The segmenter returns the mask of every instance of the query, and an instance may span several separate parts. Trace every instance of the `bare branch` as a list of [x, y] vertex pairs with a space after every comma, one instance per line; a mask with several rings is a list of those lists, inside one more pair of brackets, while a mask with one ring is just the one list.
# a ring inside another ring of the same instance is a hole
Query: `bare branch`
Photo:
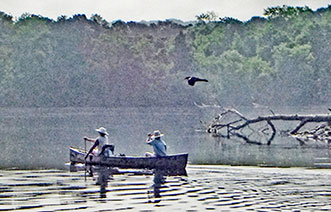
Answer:
[[[300, 123], [292, 130], [288, 130], [289, 134], [297, 139], [302, 144], [304, 143], [302, 139], [298, 138], [300, 136], [296, 136], [299, 132], [300, 129], [308, 123], [316, 123], [325, 122], [328, 124], [324, 124], [317, 128], [309, 132], [306, 132], [306, 136], [301, 135], [301, 137], [305, 137], [307, 139], [311, 139], [325, 141], [331, 144], [331, 114], [303, 115], [293, 114], [295, 115], [274, 114], [272, 110], [273, 115], [262, 116], [258, 116], [257, 118], [250, 119], [245, 116], [235, 109], [231, 108], [232, 109], [227, 109], [218, 115], [208, 127], [207, 132], [219, 134], [220, 136], [230, 138], [231, 136], [235, 136], [240, 138], [244, 140], [248, 143], [251, 143], [261, 145], [261, 142], [253, 141], [247, 135], [247, 130], [245, 134], [243, 129], [249, 129], [253, 132], [250, 134], [256, 133], [256, 126], [254, 130], [255, 124], [262, 122], [267, 122], [267, 127], [264, 126], [262, 133], [266, 136], [270, 135], [264, 132], [270, 129], [272, 130], [272, 134], [267, 140], [267, 145], [270, 145], [272, 141], [275, 137], [277, 130], [272, 121], [299, 121]], [[225, 116], [233, 113], [236, 117], [229, 119], [227, 116], [227, 122]], [[226, 127], [226, 134], [222, 135], [220, 131]]]
[[273, 125], [271, 121], [267, 121], [267, 122], [273, 131], [272, 135], [271, 136], [267, 142], [267, 145], [270, 145], [272, 140], [273, 140], [276, 134], [276, 129], [274, 125]]
[[307, 119], [303, 119], [305, 120], [302, 120], [298, 126], [293, 130], [289, 133], [292, 134], [294, 134], [298, 132], [300, 129], [301, 128], [309, 121]]

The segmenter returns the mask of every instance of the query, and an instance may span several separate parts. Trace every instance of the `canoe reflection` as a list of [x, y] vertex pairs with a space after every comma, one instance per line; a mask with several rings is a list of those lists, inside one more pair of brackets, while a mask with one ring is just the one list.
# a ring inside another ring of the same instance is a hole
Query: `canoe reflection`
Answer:
[[[122, 171], [115, 168], [107, 167], [99, 167], [94, 169], [94, 172], [97, 174], [96, 179], [96, 184], [101, 186], [100, 187], [100, 197], [102, 198], [106, 198], [107, 188], [109, 179], [113, 177], [113, 175], [129, 174], [138, 175], [153, 175], [153, 183], [151, 187], [153, 191], [149, 190], [147, 192], [149, 200], [150, 199], [154, 197], [155, 198], [161, 198], [162, 188], [166, 182], [167, 176], [187, 176], [187, 174], [186, 169], [179, 169], [173, 170], [169, 169], [165, 170], [164, 169], [144, 170], [130, 170]], [[155, 200], [158, 201], [160, 200]]]

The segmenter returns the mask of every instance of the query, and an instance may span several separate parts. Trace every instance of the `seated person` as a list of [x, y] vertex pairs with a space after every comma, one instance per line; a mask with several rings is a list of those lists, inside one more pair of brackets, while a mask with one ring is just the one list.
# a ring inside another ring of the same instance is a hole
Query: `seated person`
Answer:
[[86, 155], [85, 158], [86, 159], [90, 153], [92, 153], [95, 148], [97, 147], [97, 150], [96, 155], [99, 156], [103, 149], [103, 147], [109, 143], [108, 139], [108, 135], [107, 130], [103, 127], [101, 127], [95, 130], [99, 133], [99, 136], [95, 139], [93, 139], [85, 137], [84, 136], [84, 140], [87, 141], [94, 142], [93, 146], [90, 149]]
[[146, 151], [145, 156], [149, 157], [154, 156], [158, 157], [162, 156], [166, 156], [167, 154], [166, 155], [167, 148], [166, 143], [160, 138], [165, 134], [162, 134], [158, 129], [151, 134], [149, 134], [147, 139], [146, 142], [148, 144], [152, 146], [153, 146], [154, 153], [147, 152]]

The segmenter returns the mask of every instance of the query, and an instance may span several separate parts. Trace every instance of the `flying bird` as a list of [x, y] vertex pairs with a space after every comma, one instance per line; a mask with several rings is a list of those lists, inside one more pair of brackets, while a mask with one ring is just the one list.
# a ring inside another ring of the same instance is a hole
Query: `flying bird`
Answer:
[[208, 82], [208, 80], [207, 79], [203, 79], [195, 77], [186, 77], [185, 80], [187, 80], [189, 85], [194, 86], [196, 82], [200, 81], [201, 82]]

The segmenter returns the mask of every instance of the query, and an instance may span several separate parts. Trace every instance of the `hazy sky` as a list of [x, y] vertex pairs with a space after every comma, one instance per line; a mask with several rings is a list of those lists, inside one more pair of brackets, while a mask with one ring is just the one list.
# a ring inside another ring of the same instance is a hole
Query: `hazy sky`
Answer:
[[196, 20], [195, 16], [208, 11], [214, 11], [220, 17], [230, 17], [245, 21], [254, 16], [263, 16], [263, 12], [265, 8], [269, 7], [286, 5], [293, 6], [307, 6], [314, 10], [331, 5], [331, 0], [0, 0], [0, 11], [4, 12], [15, 17], [19, 17], [24, 13], [36, 14], [56, 20], [59, 16], [64, 15], [71, 17], [76, 14], [84, 14], [89, 18], [94, 14], [99, 14], [109, 22], [121, 19], [126, 22], [129, 21], [134, 21], [138, 22], [143, 20], [148, 21], [155, 20], [178, 19], [184, 21], [189, 21]]

